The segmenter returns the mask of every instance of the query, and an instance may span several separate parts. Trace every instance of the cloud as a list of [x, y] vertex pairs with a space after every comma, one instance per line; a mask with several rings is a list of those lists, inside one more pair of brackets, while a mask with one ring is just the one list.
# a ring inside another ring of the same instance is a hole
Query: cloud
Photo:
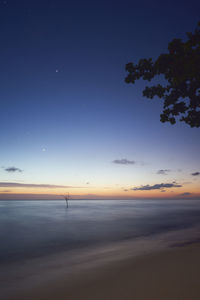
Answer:
[[165, 188], [181, 187], [183, 186], [178, 184], [177, 185], [174, 181], [173, 183], [166, 183], [156, 184], [149, 186], [151, 185], [146, 185], [144, 186], [132, 188], [132, 190], [157, 190]]
[[192, 176], [196, 176], [200, 175], [200, 172], [195, 172], [191, 174]]
[[4, 168], [4, 170], [10, 173], [18, 172], [22, 172], [24, 171], [20, 169], [15, 167], [7, 167], [9, 168]]
[[9, 193], [4, 193], [0, 192], [0, 200], [59, 200], [63, 199], [63, 197], [59, 195], [51, 194], [39, 194], [25, 193], [21, 194]]
[[59, 185], [43, 184], [27, 184], [11, 182], [0, 182], [0, 187], [18, 187], [35, 188], [72, 188], [72, 186]]
[[167, 175], [169, 171], [170, 172], [172, 170], [166, 169], [161, 169], [157, 171], [157, 174], [162, 175]]
[[189, 192], [184, 192], [186, 193], [179, 194], [179, 196], [188, 196], [193, 194]]
[[129, 160], [125, 158], [121, 159], [118, 159], [111, 161], [115, 164], [128, 165], [132, 165], [136, 163], [135, 161]]

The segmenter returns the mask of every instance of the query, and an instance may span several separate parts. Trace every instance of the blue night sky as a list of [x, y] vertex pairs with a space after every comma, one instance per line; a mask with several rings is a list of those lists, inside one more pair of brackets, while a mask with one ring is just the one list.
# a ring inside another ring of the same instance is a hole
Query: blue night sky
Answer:
[[[200, 130], [181, 123], [174, 125], [160, 123], [160, 114], [162, 110], [162, 99], [149, 100], [142, 97], [142, 91], [147, 83], [140, 81], [133, 86], [125, 83], [125, 63], [136, 62], [141, 58], [148, 57], [157, 58], [160, 53], [167, 52], [168, 42], [177, 37], [185, 39], [185, 33], [194, 30], [199, 20], [200, 5], [198, 1], [110, 1], [42, 1], [18, 1], [0, 0], [0, 34], [1, 38], [0, 57], [0, 99], [1, 103], [0, 134], [0, 199], [31, 198], [55, 198], [59, 195], [68, 192], [75, 198], [108, 198], [199, 197], [200, 193], [199, 183], [200, 175]], [[132, 190], [142, 186], [153, 187], [150, 189]]]

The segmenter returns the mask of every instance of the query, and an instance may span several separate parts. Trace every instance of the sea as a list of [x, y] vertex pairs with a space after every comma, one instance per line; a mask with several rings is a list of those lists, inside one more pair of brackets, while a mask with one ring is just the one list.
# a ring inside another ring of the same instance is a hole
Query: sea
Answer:
[[168, 243], [171, 247], [195, 242], [200, 239], [200, 200], [70, 200], [68, 209], [65, 201], [60, 200], [50, 201], [45, 200], [41, 201], [6, 201], [0, 201], [0, 266], [7, 264], [11, 265], [17, 262], [30, 261], [34, 259], [62, 253], [69, 254], [79, 251], [88, 251], [93, 248], [105, 248], [109, 245], [116, 245], [120, 243], [137, 241], [143, 239], [155, 239], [170, 235], [170, 233], [176, 232], [172, 239], [168, 238]]

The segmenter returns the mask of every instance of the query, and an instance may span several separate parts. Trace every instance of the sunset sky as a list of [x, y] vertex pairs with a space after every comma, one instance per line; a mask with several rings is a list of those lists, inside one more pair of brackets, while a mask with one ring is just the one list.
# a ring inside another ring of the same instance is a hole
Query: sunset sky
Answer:
[[164, 6], [162, 1], [59, 1], [52, 0], [32, 1], [0, 0], [0, 105], [0, 199], [56, 199], [69, 192], [73, 199], [123, 199], [160, 198], [200, 199], [200, 130], [181, 123], [174, 125], [159, 122], [162, 109], [162, 99], [149, 100], [142, 97], [142, 90], [148, 83], [140, 81], [134, 85], [128, 85], [123, 81], [126, 75], [125, 64], [129, 62], [137, 62], [140, 58], [149, 57], [156, 59], [160, 53], [167, 52], [168, 42], [177, 37], [185, 39], [185, 33], [194, 30], [199, 20], [200, 4], [195, 0], [187, 1], [167, 1]]

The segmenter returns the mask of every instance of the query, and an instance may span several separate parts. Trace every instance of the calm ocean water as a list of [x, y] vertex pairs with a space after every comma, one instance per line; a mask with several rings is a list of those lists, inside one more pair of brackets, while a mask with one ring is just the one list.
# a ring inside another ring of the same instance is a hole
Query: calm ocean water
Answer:
[[68, 210], [64, 201], [0, 201], [0, 263], [13, 262], [65, 251], [107, 244], [111, 242], [116, 242], [150, 236], [160, 233], [192, 227], [200, 225], [200, 201], [188, 200], [127, 200], [109, 200], [101, 201], [71, 200]]

